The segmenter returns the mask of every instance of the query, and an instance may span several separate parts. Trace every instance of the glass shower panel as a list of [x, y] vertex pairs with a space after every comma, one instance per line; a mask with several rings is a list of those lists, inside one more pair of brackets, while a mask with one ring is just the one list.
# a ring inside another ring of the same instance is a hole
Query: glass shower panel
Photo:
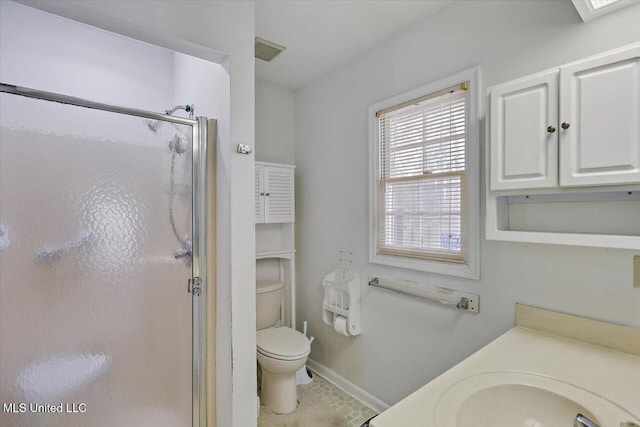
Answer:
[[192, 297], [187, 291], [187, 280], [191, 277], [190, 250], [192, 207], [192, 127], [2, 93], [0, 99], [0, 298], [0, 424], [4, 427], [152, 427], [191, 427], [192, 409]]

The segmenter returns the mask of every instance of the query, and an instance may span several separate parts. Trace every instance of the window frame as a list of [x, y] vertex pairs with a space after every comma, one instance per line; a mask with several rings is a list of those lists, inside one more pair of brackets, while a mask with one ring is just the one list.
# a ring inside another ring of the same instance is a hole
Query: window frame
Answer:
[[633, 0], [619, 0], [614, 3], [604, 6], [598, 9], [594, 9], [590, 0], [571, 0], [574, 6], [578, 12], [583, 22], [586, 22], [622, 8], [636, 4]]
[[[459, 277], [478, 280], [480, 276], [479, 265], [479, 236], [480, 212], [479, 205], [480, 195], [479, 174], [480, 164], [479, 129], [480, 67], [473, 67], [384, 100], [369, 106], [369, 263], [378, 264]], [[376, 112], [408, 102], [459, 84], [465, 81], [469, 83], [468, 91], [466, 149], [466, 210], [462, 215], [466, 224], [467, 236], [467, 244], [466, 263], [458, 263], [422, 258], [383, 254], [379, 252], [380, 229], [379, 190], [379, 122]]]

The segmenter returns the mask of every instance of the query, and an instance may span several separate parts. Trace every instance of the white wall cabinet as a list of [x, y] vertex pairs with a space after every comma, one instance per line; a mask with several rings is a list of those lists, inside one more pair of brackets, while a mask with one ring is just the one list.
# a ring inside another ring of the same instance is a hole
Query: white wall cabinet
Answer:
[[490, 149], [491, 190], [502, 190], [630, 184], [640, 183], [640, 43], [627, 48], [580, 61], [545, 72], [490, 88]]
[[286, 223], [295, 221], [294, 180], [294, 170], [295, 166], [260, 162], [256, 162], [255, 171], [255, 223]]
[[491, 188], [503, 190], [518, 188], [545, 188], [558, 186], [558, 140], [557, 136], [558, 104], [558, 84], [559, 72], [555, 70], [501, 85], [491, 90]]
[[560, 156], [561, 160], [560, 175], [560, 186], [571, 186], [629, 184], [640, 182], [640, 45], [632, 48], [574, 63], [560, 68]]
[[488, 136], [486, 210], [486, 235], [488, 240], [559, 244], [640, 250], [640, 227], [637, 220], [640, 210], [640, 42], [632, 45], [556, 67], [552, 69], [495, 86], [489, 89]]

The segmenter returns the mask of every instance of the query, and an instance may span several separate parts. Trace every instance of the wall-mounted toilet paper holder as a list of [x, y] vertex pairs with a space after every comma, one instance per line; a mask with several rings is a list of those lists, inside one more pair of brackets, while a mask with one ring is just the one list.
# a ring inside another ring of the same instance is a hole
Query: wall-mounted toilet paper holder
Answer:
[[324, 295], [322, 315], [324, 323], [333, 327], [336, 332], [346, 336], [353, 336], [361, 334], [360, 315], [360, 277], [350, 270], [346, 269], [337, 269], [323, 278], [322, 285], [324, 289]]

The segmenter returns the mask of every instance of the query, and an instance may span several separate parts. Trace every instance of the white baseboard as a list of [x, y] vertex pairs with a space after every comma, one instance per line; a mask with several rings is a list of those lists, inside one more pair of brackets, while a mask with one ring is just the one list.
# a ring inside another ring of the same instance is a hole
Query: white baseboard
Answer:
[[391, 406], [351, 382], [342, 376], [332, 370], [312, 359], [308, 359], [307, 366], [318, 375], [358, 400], [372, 409], [380, 413], [384, 411]]

